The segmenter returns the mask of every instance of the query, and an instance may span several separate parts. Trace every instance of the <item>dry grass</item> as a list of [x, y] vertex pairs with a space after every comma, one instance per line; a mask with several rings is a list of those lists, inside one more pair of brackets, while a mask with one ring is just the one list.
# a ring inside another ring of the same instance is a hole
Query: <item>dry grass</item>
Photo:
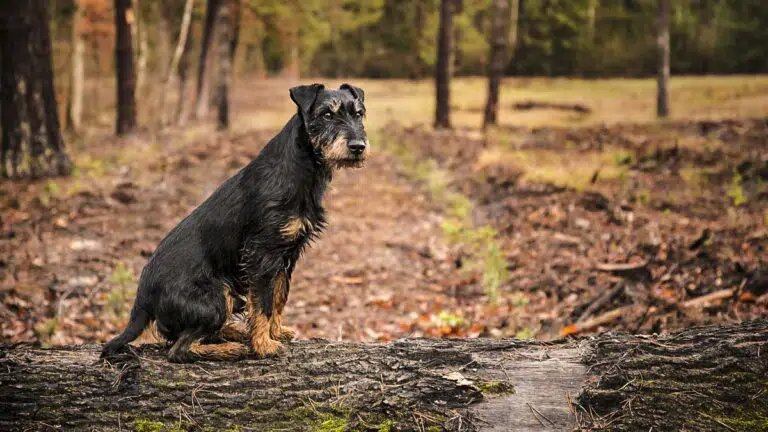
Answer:
[[[655, 81], [651, 79], [613, 79], [591, 80], [564, 78], [506, 78], [503, 84], [501, 99], [501, 124], [511, 126], [575, 126], [605, 123], [646, 123], [655, 121]], [[671, 81], [672, 119], [716, 119], [764, 116], [768, 115], [768, 75], [751, 76], [673, 77]], [[393, 121], [404, 125], [431, 124], [434, 113], [434, 88], [431, 80], [370, 80], [366, 79], [332, 80], [306, 78], [302, 82], [323, 82], [334, 87], [345, 81], [350, 81], [365, 89], [369, 116], [368, 120], [369, 128], [379, 128]], [[234, 130], [247, 130], [266, 127], [280, 127], [294, 110], [286, 89], [298, 83], [275, 79], [255, 80], [242, 78], [238, 80], [234, 100]], [[482, 110], [486, 95], [486, 80], [481, 77], [464, 77], [454, 79], [452, 87], [452, 119], [455, 126], [477, 128], [482, 122]], [[588, 106], [593, 112], [586, 114], [548, 109], [517, 111], [512, 108], [515, 103], [529, 100], [539, 102], [578, 103]]]

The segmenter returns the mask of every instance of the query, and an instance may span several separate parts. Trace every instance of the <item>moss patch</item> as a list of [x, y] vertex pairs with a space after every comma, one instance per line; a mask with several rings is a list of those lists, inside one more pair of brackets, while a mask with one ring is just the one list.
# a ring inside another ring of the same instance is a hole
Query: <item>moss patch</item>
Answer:
[[515, 389], [513, 385], [507, 382], [501, 381], [487, 381], [485, 382], [479, 382], [478, 387], [483, 394], [495, 395], [510, 394], [515, 394]]
[[134, 432], [160, 432], [165, 430], [165, 425], [161, 422], [154, 421], [145, 419], [140, 419], [135, 421], [134, 428]]

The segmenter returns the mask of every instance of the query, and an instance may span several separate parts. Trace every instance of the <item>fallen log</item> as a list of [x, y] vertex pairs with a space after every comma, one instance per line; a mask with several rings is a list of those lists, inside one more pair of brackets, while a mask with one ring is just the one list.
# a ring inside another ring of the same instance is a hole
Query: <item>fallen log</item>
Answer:
[[317, 340], [293, 342], [280, 357], [224, 363], [169, 364], [160, 345], [143, 345], [113, 364], [98, 362], [98, 346], [43, 348], [27, 345], [0, 347], [0, 430], [132, 430], [141, 431], [214, 430], [317, 430], [522, 431], [545, 430], [765, 430], [768, 414], [768, 320], [724, 326], [697, 327], [667, 336], [602, 335], [597, 337], [547, 342], [484, 339], [454, 340], [409, 339], [385, 344], [340, 343]]
[[591, 113], [592, 109], [586, 105], [575, 103], [562, 103], [538, 101], [524, 101], [513, 104], [513, 108], [516, 110], [521, 110], [523, 111], [535, 109], [543, 109], [566, 110], [574, 111], [579, 113], [586, 114]]

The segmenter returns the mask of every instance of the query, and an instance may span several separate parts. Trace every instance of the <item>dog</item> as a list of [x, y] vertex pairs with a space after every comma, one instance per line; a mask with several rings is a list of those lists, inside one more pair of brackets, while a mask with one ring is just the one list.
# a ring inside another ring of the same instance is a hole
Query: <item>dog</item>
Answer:
[[[171, 362], [186, 362], [201, 359], [223, 360], [240, 358], [252, 353], [262, 357], [278, 353], [283, 343], [293, 338], [293, 332], [282, 324], [282, 316], [289, 292], [292, 272], [303, 251], [327, 226], [322, 197], [336, 169], [362, 167], [370, 151], [363, 122], [365, 114], [363, 89], [345, 83], [335, 90], [313, 83], [292, 88], [288, 91], [298, 110], [282, 129], [247, 166], [226, 181], [206, 200], [166, 235], [148, 261], [141, 274], [135, 300], [126, 329], [103, 347], [102, 358], [108, 358], [116, 355], [153, 323], [160, 335], [172, 344], [167, 356]], [[245, 322], [233, 320], [232, 315], [245, 312]]]

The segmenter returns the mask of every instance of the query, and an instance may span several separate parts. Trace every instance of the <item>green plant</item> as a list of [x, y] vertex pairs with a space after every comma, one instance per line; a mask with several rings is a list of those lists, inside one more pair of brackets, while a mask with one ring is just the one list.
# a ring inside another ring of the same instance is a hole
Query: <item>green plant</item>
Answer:
[[746, 194], [743, 187], [743, 180], [741, 174], [735, 172], [731, 180], [730, 184], [727, 190], [727, 194], [731, 199], [733, 205], [737, 207], [746, 204], [748, 201]]
[[494, 302], [498, 299], [499, 291], [500, 287], [508, 277], [507, 263], [500, 248], [496, 241], [490, 241], [487, 245], [485, 255], [482, 260], [484, 264], [483, 273], [483, 285], [489, 298]]
[[107, 304], [109, 308], [115, 315], [120, 316], [125, 312], [125, 307], [131, 295], [129, 288], [135, 281], [135, 276], [129, 267], [123, 262], [118, 262], [109, 278], [109, 282], [114, 286], [107, 295]]
[[118, 262], [113, 270], [112, 274], [110, 275], [109, 280], [111, 283], [125, 287], [131, 284], [135, 281], [135, 277], [132, 271], [126, 264], [122, 262]]
[[443, 310], [439, 312], [436, 316], [433, 316], [433, 320], [435, 324], [440, 326], [444, 325], [453, 328], [457, 328], [463, 326], [465, 322], [464, 318], [458, 315], [448, 311]]
[[49, 180], [45, 185], [40, 193], [38, 197], [40, 202], [43, 206], [48, 207], [53, 199], [58, 197], [60, 194], [60, 187], [55, 181]]
[[527, 340], [531, 340], [535, 338], [536, 332], [532, 329], [528, 327], [524, 327], [516, 332], [515, 337], [516, 339]]
[[57, 330], [59, 325], [58, 317], [52, 317], [44, 320], [35, 325], [33, 329], [38, 339], [45, 344], [50, 340]]

